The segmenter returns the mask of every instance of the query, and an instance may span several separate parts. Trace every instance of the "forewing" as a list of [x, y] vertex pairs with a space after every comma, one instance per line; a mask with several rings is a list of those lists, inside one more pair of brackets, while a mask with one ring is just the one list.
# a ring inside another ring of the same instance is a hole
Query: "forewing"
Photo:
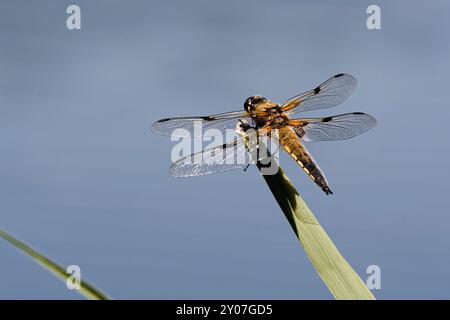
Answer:
[[294, 114], [319, 109], [332, 107], [338, 105], [350, 96], [353, 92], [356, 86], [357, 82], [353, 76], [346, 74], [339, 74], [332, 77], [314, 89], [294, 97], [286, 101], [282, 106], [283, 110], [287, 112], [291, 115]]
[[229, 129], [234, 130], [238, 124], [240, 120], [251, 120], [245, 111], [237, 111], [233, 112], [201, 117], [181, 117], [161, 119], [152, 125], [152, 132], [162, 135], [171, 135], [181, 137], [189, 136], [190, 137], [207, 137], [217, 135], [213, 131], [207, 132], [208, 129], [216, 129], [224, 133]]

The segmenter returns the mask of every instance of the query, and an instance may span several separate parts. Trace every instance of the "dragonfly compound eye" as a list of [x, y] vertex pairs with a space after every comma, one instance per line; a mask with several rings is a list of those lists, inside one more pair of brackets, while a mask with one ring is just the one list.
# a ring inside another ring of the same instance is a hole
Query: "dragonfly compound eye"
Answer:
[[254, 107], [254, 102], [253, 104], [254, 97], [250, 97], [248, 98], [247, 98], [244, 104], [244, 109], [249, 113], [251, 113], [253, 111]]
[[260, 103], [266, 101], [266, 100], [264, 97], [260, 96], [253, 96], [248, 98], [247, 98], [244, 104], [244, 108], [247, 112], [252, 113], [255, 109], [256, 106]]

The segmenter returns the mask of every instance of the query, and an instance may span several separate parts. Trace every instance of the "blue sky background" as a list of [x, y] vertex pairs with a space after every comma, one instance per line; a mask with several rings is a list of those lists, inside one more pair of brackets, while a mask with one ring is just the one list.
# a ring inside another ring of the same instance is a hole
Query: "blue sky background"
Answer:
[[[373, 293], [379, 298], [450, 298], [449, 138], [450, 8], [449, 1], [376, 1], [382, 11], [382, 30], [370, 31], [366, 27], [368, 1], [119, 1], [8, 1], [0, 2], [0, 226], [65, 265], [78, 264], [84, 277], [115, 298], [201, 298], [328, 299], [332, 297], [313, 269], [273, 197], [255, 168], [193, 179], [176, 179], [169, 176], [171, 143], [169, 138], [151, 134], [150, 123], [167, 116], [205, 115], [239, 109], [247, 97], [258, 93], [278, 102], [311, 88], [340, 71], [354, 75], [360, 81], [354, 95], [339, 107], [306, 114], [315, 117], [354, 111], [367, 112], [378, 119], [375, 129], [350, 141], [311, 143], [307, 146], [323, 169], [335, 194], [328, 197], [285, 155], [280, 162], [340, 250], [364, 280], [368, 264], [382, 267], [382, 289]], [[80, 296], [4, 242], [0, 240], [0, 298], [76, 299]], [[82, 30], [66, 30], [66, 7], [72, 3], [82, 6]]]

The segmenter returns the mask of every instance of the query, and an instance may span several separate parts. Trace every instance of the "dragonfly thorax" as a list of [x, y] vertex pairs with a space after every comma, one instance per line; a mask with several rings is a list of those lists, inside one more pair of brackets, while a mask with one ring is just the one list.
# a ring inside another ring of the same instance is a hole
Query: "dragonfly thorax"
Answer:
[[271, 101], [261, 96], [252, 96], [247, 99], [244, 104], [244, 107], [247, 112], [253, 119], [257, 127], [262, 127], [268, 125], [272, 126], [277, 127], [284, 125], [288, 119], [282, 109], [278, 104]]
[[247, 98], [244, 104], [244, 108], [250, 116], [255, 117], [272, 115], [274, 116], [281, 115], [283, 112], [281, 108], [278, 104], [274, 102], [269, 100], [262, 96], [253, 96], [248, 98]]

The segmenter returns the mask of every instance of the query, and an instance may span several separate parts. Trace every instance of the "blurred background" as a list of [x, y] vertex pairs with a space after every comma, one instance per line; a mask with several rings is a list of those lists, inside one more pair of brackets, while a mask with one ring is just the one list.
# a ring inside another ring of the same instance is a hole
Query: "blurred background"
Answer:
[[[306, 144], [328, 178], [334, 196], [326, 196], [287, 155], [280, 159], [283, 167], [346, 259], [365, 281], [369, 264], [381, 267], [381, 289], [373, 292], [380, 299], [450, 298], [450, 278], [449, 151], [450, 119], [448, 77], [450, 70], [450, 3], [444, 0], [427, 3], [420, 1], [221, 1], [24, 1], [0, 1], [0, 226], [64, 265], [79, 264], [83, 277], [117, 299], [164, 299], [168, 298], [207, 299], [329, 299], [333, 298], [319, 278], [257, 169], [179, 180], [168, 175], [173, 141], [150, 133], [151, 122], [170, 116], [205, 115], [241, 109], [245, 98], [258, 93], [278, 102], [310, 89], [338, 72], [350, 73], [360, 81], [354, 95], [336, 108], [305, 114], [309, 117], [360, 111], [373, 115], [378, 121], [376, 128], [352, 140]], [[83, 298], [5, 242], [0, 240], [0, 299], [75, 299]], [[74, 3], [81, 7], [81, 30], [66, 29], [66, 7]], [[371, 4], [380, 5], [382, 30], [368, 30], [366, 8]]]

